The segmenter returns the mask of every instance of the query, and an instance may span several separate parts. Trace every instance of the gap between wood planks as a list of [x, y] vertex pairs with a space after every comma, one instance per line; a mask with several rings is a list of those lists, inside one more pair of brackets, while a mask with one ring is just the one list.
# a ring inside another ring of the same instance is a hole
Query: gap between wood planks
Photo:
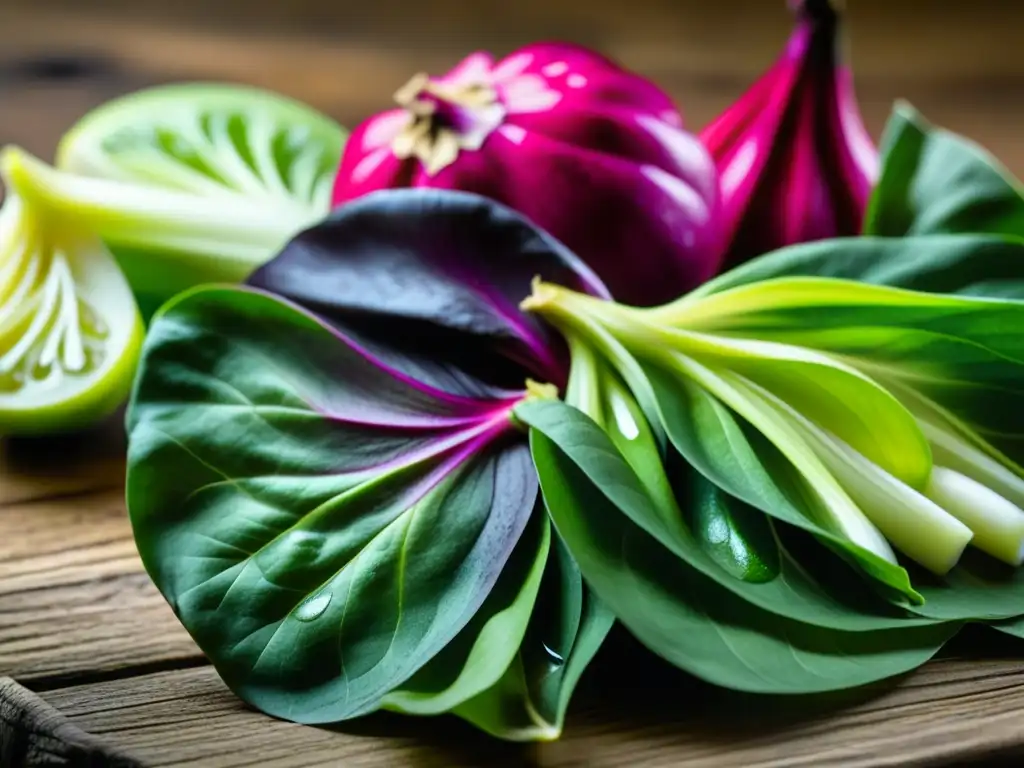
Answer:
[[125, 452], [121, 410], [95, 428], [76, 434], [59, 437], [0, 441], [0, 676], [6, 675], [37, 690], [206, 663], [204, 658], [144, 571], [134, 543], [124, 501]]

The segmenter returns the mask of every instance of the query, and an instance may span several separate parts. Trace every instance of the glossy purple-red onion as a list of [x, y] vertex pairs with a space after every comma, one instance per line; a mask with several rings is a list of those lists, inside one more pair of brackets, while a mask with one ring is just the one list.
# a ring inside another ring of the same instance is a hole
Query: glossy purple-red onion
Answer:
[[497, 62], [485, 52], [475, 52], [442, 77], [418, 75], [395, 95], [400, 108], [380, 113], [358, 126], [348, 141], [335, 184], [333, 202], [337, 206], [375, 190], [405, 186], [456, 189], [484, 195], [518, 211], [571, 249], [599, 275], [620, 302], [649, 306], [671, 300], [710, 277], [719, 267], [723, 245], [714, 162], [696, 137], [682, 129], [682, 119], [669, 97], [652, 83], [587, 49], [572, 45], [551, 43], [526, 46]]
[[702, 131], [701, 138], [714, 157], [719, 171], [723, 217], [728, 239], [726, 262], [729, 266], [786, 245], [832, 237], [859, 234], [869, 195], [878, 174], [878, 153], [865, 128], [854, 93], [852, 70], [841, 58], [841, 17], [830, 0], [789, 0], [797, 16], [794, 29], [780, 58], [731, 106]]

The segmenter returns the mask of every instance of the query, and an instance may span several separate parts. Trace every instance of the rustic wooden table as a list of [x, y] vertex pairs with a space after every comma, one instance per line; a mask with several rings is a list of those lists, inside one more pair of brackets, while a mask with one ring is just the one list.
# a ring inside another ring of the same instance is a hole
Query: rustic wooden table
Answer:
[[[17, 765], [30, 753], [56, 764], [114, 764], [113, 754], [146, 765], [306, 765], [773, 766], [970, 764], [998, 757], [1014, 765], [1024, 753], [1024, 647], [971, 632], [952, 651], [970, 655], [938, 660], [902, 680], [836, 701], [766, 702], [710, 689], [646, 656], [621, 635], [612, 642], [584, 683], [563, 738], [554, 744], [521, 746], [495, 743], [454, 721], [377, 717], [337, 730], [307, 728], [269, 719], [246, 708], [226, 690], [145, 576], [134, 547], [123, 503], [123, 440], [117, 417], [89, 434], [35, 441], [0, 441], [0, 765]], [[5, 0], [0, 13], [0, 144], [16, 143], [49, 158], [60, 135], [81, 113], [108, 98], [145, 85], [191, 79], [232, 80], [267, 86], [308, 101], [350, 125], [388, 103], [391, 92], [416, 70], [441, 71], [474, 47], [503, 52], [537, 37], [565, 37], [600, 48], [659, 81], [677, 97], [693, 126], [700, 126], [736, 95], [773, 58], [789, 30], [782, 0], [732, 0], [715, 4], [677, 0], [443, 0], [354, 2], [293, 0], [289, 3], [181, 0], [172, 3], [43, 1]], [[893, 98], [906, 97], [932, 119], [983, 142], [1018, 173], [1024, 173], [1024, 61], [1018, 38], [1024, 22], [1022, 3], [855, 0], [848, 9], [859, 96], [870, 128], [877, 137]]]

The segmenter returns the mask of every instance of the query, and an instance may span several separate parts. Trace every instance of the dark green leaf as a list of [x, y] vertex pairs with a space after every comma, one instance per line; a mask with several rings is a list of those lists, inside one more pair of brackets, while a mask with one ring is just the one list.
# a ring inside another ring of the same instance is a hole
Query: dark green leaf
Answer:
[[281, 300], [247, 289], [205, 288], [182, 295], [157, 314], [148, 336], [128, 418], [130, 437], [127, 500], [136, 540], [147, 571], [232, 690], [269, 714], [302, 722], [332, 722], [369, 712], [443, 650], [470, 623], [488, 597], [519, 540], [536, 501], [537, 481], [526, 445], [514, 438], [510, 410], [516, 399], [492, 400], [469, 388], [460, 394], [446, 393], [394, 371], [317, 318]]
[[408, 681], [385, 697], [381, 708], [419, 715], [439, 714], [453, 709], [498, 683], [517, 656], [535, 606], [551, 548], [550, 522], [539, 502], [531, 521], [501, 573], [497, 582], [478, 612], [460, 633]]
[[848, 557], [881, 584], [912, 602], [921, 600], [904, 570], [851, 543], [844, 537], [826, 527], [802, 491], [802, 482], [790, 463], [764, 437], [739, 421], [732, 411], [701, 388], [680, 380], [673, 374], [655, 365], [644, 365], [657, 401], [660, 420], [676, 449], [704, 477], [731, 495], [780, 521], [808, 531], [828, 546]]
[[[689, 530], [676, 506], [670, 511], [657, 509], [661, 504], [648, 490], [648, 484], [641, 481], [631, 464], [599, 426], [577, 409], [555, 402], [526, 402], [517, 407], [515, 415], [557, 445], [560, 453], [579, 467], [609, 501], [599, 509], [584, 508], [575, 514], [592, 515], [612, 515], [609, 505], [690, 567], [723, 586], [739, 598], [764, 611], [808, 624], [851, 631], [866, 631], [928, 623], [892, 610], [884, 601], [857, 596], [857, 574], [852, 568], [846, 567], [845, 580], [830, 579], [827, 587], [816, 579], [815, 569], [800, 566], [776, 540], [759, 542], [760, 581], [737, 578], [732, 569], [722, 567], [720, 562]], [[682, 486], [686, 489], [682, 501], [685, 508], [692, 508], [691, 498], [708, 495], [707, 480], [691, 469]], [[763, 579], [765, 563], [771, 557], [778, 566], [771, 578]], [[748, 475], [758, 482], [758, 474], [767, 475], [764, 468], [751, 465]], [[801, 527], [818, 531], [794, 509], [791, 514], [802, 523]], [[648, 454], [648, 462], [661, 462], [656, 454]], [[815, 553], [817, 557], [829, 557], [828, 551], [821, 549]], [[673, 512], [676, 517], [675, 526], [665, 522]], [[551, 511], [549, 498], [549, 510], [558, 525], [559, 511]], [[567, 541], [574, 556], [580, 556]], [[835, 581], [840, 581], [841, 589], [835, 589]], [[754, 454], [748, 446], [746, 455]]]
[[[765, 612], [695, 570], [630, 521], [604, 492], [619, 485], [618, 479], [587, 472], [538, 429], [532, 429], [531, 446], [540, 477], [545, 502], [560, 534], [564, 537], [588, 582], [629, 630], [650, 649], [676, 665], [712, 683], [741, 690], [766, 693], [806, 693], [854, 687], [905, 672], [927, 661], [959, 627], [951, 624], [860, 632], [846, 632], [794, 622]], [[634, 495], [634, 482], [620, 486], [622, 495]], [[600, 477], [603, 491], [595, 484]]]
[[520, 652], [498, 683], [456, 709], [456, 713], [491, 734], [511, 740], [553, 740], [561, 734], [568, 706], [578, 681], [599, 649], [614, 622], [614, 616], [585, 583], [570, 553], [558, 536], [554, 535], [541, 590]]
[[898, 103], [887, 125], [881, 147], [881, 173], [869, 204], [864, 227], [864, 234], [898, 237], [925, 234], [988, 233], [1024, 238], [1024, 189], [1000, 162], [984, 149], [966, 138], [932, 126], [910, 104]]
[[912, 572], [913, 581], [925, 599], [924, 604], [910, 608], [918, 615], [941, 620], [966, 620], [989, 621], [1020, 616], [1024, 611], [1024, 569], [1007, 565], [977, 551], [968, 549], [958, 565], [942, 580], [926, 573]]
[[909, 237], [874, 237], [840, 238], [787, 247], [750, 261], [706, 283], [689, 296], [695, 298], [721, 292], [742, 285], [785, 276], [810, 276], [839, 278], [935, 293], [956, 293], [997, 298], [1024, 298], [1024, 241], [1011, 240], [991, 234], [964, 235], [925, 235]]
[[521, 652], [524, 675], [531, 707], [539, 719], [560, 732], [576, 684], [603, 642], [614, 621], [614, 616], [585, 583], [571, 554], [559, 536], [555, 534], [541, 592]]
[[764, 513], [730, 496], [711, 483], [698, 481], [692, 484], [691, 512], [695, 535], [700, 545], [727, 573], [740, 580], [756, 583], [765, 583], [777, 578], [781, 568], [779, 548], [770, 522]]
[[1010, 621], [995, 623], [990, 626], [1013, 637], [1024, 639], [1024, 618], [1020, 618]]

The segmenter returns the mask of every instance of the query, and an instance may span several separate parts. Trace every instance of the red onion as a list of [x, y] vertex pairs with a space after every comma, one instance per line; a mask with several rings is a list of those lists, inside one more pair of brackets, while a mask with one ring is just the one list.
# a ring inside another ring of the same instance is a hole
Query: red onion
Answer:
[[715, 159], [719, 170], [724, 222], [729, 239], [727, 261], [728, 266], [789, 244], [859, 233], [867, 202], [878, 172], [878, 153], [864, 126], [854, 94], [852, 71], [842, 62], [837, 46], [840, 29], [839, 14], [828, 0], [790, 0], [797, 14], [794, 30], [780, 58], [740, 98], [700, 134]]
[[599, 275], [620, 302], [649, 306], [671, 300], [717, 272], [722, 246], [715, 165], [696, 137], [682, 129], [682, 118], [667, 95], [649, 81], [584, 48], [567, 44], [536, 44], [521, 49], [497, 62], [487, 53], [476, 51], [443, 77], [417, 75], [395, 95], [400, 107], [374, 116], [357, 127], [348, 142], [334, 187], [335, 206], [382, 188], [413, 186], [457, 189], [484, 195], [515, 209], [574, 251]]

